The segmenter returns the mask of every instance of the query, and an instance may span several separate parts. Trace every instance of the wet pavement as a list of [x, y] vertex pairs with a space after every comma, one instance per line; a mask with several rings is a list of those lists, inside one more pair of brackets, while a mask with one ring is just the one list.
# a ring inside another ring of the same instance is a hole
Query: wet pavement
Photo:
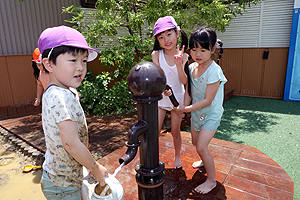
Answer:
[[[174, 151], [171, 133], [166, 132], [159, 137], [160, 159], [166, 165], [165, 172], [164, 195], [165, 199], [250, 199], [279, 199], [292, 200], [294, 183], [285, 171], [274, 161], [262, 152], [253, 147], [217, 139], [213, 138], [209, 146], [209, 150], [215, 161], [217, 183], [217, 187], [208, 194], [202, 195], [194, 192], [193, 188], [204, 182], [206, 179], [205, 169], [199, 170], [192, 168], [192, 163], [199, 159], [194, 147], [191, 143], [190, 133], [182, 131], [182, 147], [181, 160], [183, 165], [182, 169], [173, 169], [173, 161]], [[12, 154], [15, 158], [12, 163], [5, 166], [0, 166], [0, 186], [1, 200], [4, 194], [16, 193], [27, 195], [21, 198], [10, 198], [13, 199], [42, 199], [33, 196], [41, 193], [39, 181], [41, 170], [31, 172], [27, 174], [22, 173], [22, 168], [26, 163], [33, 164], [42, 161], [38, 155], [43, 154], [45, 147], [43, 141], [43, 135], [41, 131], [41, 123], [40, 114], [36, 113], [29, 116], [5, 118], [0, 119], [0, 128], [1, 140], [9, 142], [16, 150], [8, 151], [6, 146], [3, 147], [8, 155], [19, 152], [19, 154]], [[94, 130], [91, 141], [95, 158], [102, 164], [112, 173], [119, 165], [118, 159], [125, 154], [127, 148], [123, 145], [126, 138], [126, 134], [129, 126], [137, 121], [135, 115], [109, 119], [110, 121], [104, 122], [102, 118], [89, 119], [89, 129]], [[135, 178], [135, 165], [139, 160], [138, 153], [136, 158], [130, 163], [122, 168], [116, 177], [121, 183], [124, 189], [124, 200], [133, 199], [133, 200], [138, 198], [137, 186]], [[6, 187], [10, 176], [6, 176], [7, 170], [12, 171], [17, 180], [30, 175], [23, 184], [12, 182], [12, 186]], [[33, 146], [35, 151], [27, 149], [25, 144]], [[105, 141], [99, 144], [100, 139]], [[13, 167], [15, 163], [19, 163], [18, 165]], [[7, 136], [5, 133], [12, 134]]]
[[[192, 169], [192, 163], [199, 159], [194, 147], [191, 143], [190, 133], [181, 130], [183, 144], [181, 153], [182, 169], [173, 169], [174, 163], [173, 159], [174, 153], [172, 138], [170, 133], [160, 136], [159, 142], [160, 154], [160, 159], [166, 165], [165, 174], [164, 193], [165, 199], [207, 199], [212, 200], [231, 199], [276, 199], [293, 200], [293, 188], [294, 184], [292, 180], [288, 175], [278, 164], [265, 154], [254, 147], [213, 138], [209, 146], [209, 150], [215, 162], [217, 185], [210, 193], [203, 195], [194, 192], [193, 188], [204, 182], [206, 179], [205, 169], [201, 169], [201, 173], [198, 169]], [[135, 164], [140, 160], [138, 155], [132, 162], [122, 168], [116, 177], [122, 185], [125, 191], [124, 200], [134, 199], [138, 198], [137, 184], [135, 180]], [[126, 153], [126, 147], [124, 147], [98, 160], [99, 162], [107, 167], [110, 172], [119, 167], [118, 159]], [[104, 164], [111, 163], [108, 165]]]

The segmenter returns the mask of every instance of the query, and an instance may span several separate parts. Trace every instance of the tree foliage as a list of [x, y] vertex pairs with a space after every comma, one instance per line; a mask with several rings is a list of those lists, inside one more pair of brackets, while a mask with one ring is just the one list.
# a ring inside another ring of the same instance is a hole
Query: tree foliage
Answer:
[[122, 80], [115, 83], [110, 89], [108, 85], [112, 80], [108, 72], [104, 72], [100, 75], [94, 76], [90, 70], [88, 70], [87, 74], [85, 79], [77, 90], [80, 93], [82, 105], [87, 115], [104, 115], [125, 113], [133, 111], [134, 109], [132, 100], [132, 96], [127, 87], [126, 80]]
[[[74, 25], [85, 37], [90, 45], [95, 47], [106, 46], [106, 50], [102, 51], [100, 59], [103, 65], [108, 66], [113, 66], [119, 68], [115, 72], [115, 76], [121, 79], [134, 65], [134, 60], [138, 62], [144, 60], [150, 59], [150, 57], [144, 55], [149, 55], [154, 41], [152, 37], [153, 33], [152, 29], [155, 22], [158, 18], [168, 15], [173, 16], [180, 27], [188, 33], [196, 27], [201, 26], [207, 26], [223, 32], [229, 24], [230, 20], [238, 14], [241, 14], [250, 3], [256, 3], [260, 0], [241, 0], [236, 3], [232, 0], [164, 0], [98, 0], [95, 6], [97, 11], [90, 14], [94, 20], [85, 21], [86, 13], [78, 7], [71, 6], [63, 9], [63, 12], [73, 13], [73, 17], [68, 22]], [[110, 36], [111, 44], [104, 43], [103, 36]], [[124, 36], [117, 36], [121, 29], [128, 33]]]
[[[110, 88], [102, 87], [105, 81], [112, 78], [118, 78], [124, 84], [126, 84], [126, 75], [136, 63], [147, 60], [151, 61], [151, 53], [154, 41], [153, 36], [153, 26], [158, 18], [169, 15], [174, 17], [179, 26], [189, 34], [195, 27], [202, 26], [207, 26], [219, 31], [224, 31], [232, 18], [241, 13], [252, 3], [256, 3], [260, 0], [241, 0], [236, 3], [232, 0], [149, 0], [97, 0], [94, 11], [89, 14], [79, 7], [71, 6], [63, 9], [64, 12], [73, 14], [71, 19], [67, 20], [71, 24], [84, 35], [89, 45], [96, 47], [105, 46], [105, 50], [101, 51], [100, 59], [103, 65], [116, 68], [111, 76], [106, 73], [99, 75], [91, 80], [85, 80], [79, 90], [81, 93], [83, 107], [87, 109], [92, 113], [104, 114], [102, 110], [107, 103], [117, 103], [113, 109], [122, 112], [122, 109], [128, 109], [127, 103], [132, 104], [131, 100], [128, 99], [129, 92], [127, 87], [121, 87], [117, 84], [112, 90], [114, 92], [109, 92]], [[124, 91], [126, 98], [119, 98], [117, 102], [109, 95], [116, 95], [120, 91]], [[102, 90], [96, 93], [91, 90], [97, 90], [97, 86]], [[104, 42], [105, 37], [110, 39], [110, 43]], [[105, 99], [100, 98], [101, 94], [105, 96]], [[117, 34], [123, 30], [123, 34]], [[117, 104], [121, 104], [119, 108]]]

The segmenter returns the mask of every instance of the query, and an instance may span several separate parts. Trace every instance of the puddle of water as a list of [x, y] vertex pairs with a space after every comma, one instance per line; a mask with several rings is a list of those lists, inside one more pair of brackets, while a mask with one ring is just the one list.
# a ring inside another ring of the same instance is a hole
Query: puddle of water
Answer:
[[[32, 171], [28, 173], [23, 173], [23, 167], [27, 164], [34, 164], [27, 160], [26, 161], [26, 157], [19, 153], [15, 153], [12, 151], [7, 151], [0, 143], [0, 158], [4, 158], [11, 157], [15, 158], [11, 163], [6, 165], [0, 166], [0, 192], [2, 200], [30, 200], [35, 199], [44, 200], [46, 199], [43, 194], [41, 189], [40, 182], [42, 171], [41, 169]], [[7, 163], [9, 163], [9, 159], [7, 159]]]

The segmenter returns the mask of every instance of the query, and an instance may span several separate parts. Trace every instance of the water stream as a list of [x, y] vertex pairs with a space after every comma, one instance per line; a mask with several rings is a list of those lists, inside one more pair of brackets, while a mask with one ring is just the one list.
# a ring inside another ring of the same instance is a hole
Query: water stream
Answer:
[[122, 163], [114, 172], [112, 176], [114, 176], [114, 178], [121, 169], [124, 165], [124, 163]]

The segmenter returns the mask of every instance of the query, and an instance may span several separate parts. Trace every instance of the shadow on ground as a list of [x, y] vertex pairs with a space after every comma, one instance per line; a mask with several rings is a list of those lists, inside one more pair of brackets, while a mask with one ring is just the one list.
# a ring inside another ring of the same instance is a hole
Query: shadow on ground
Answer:
[[243, 143], [243, 141], [238, 141], [233, 138], [233, 135], [252, 134], [258, 132], [263, 132], [269, 135], [271, 128], [279, 124], [281, 119], [281, 115], [289, 114], [300, 115], [299, 104], [295, 104], [295, 102], [289, 102], [281, 100], [276, 99], [256, 98], [233, 96], [224, 103], [224, 112], [222, 118], [221, 124], [218, 129], [214, 137], [220, 139], [239, 143]]
[[186, 172], [182, 169], [176, 169], [168, 168], [166, 169], [165, 170], [165, 177], [166, 175], [164, 186], [164, 195], [165, 195], [164, 199], [168, 200], [175, 199], [193, 199], [197, 200], [212, 199], [227, 199], [225, 193], [225, 187], [219, 182], [217, 182], [217, 186], [208, 194], [203, 195], [196, 192], [194, 190], [197, 186], [205, 182], [206, 178], [206, 173], [204, 167], [202, 171], [196, 170], [197, 171], [193, 174], [192, 179], [187, 179]]

